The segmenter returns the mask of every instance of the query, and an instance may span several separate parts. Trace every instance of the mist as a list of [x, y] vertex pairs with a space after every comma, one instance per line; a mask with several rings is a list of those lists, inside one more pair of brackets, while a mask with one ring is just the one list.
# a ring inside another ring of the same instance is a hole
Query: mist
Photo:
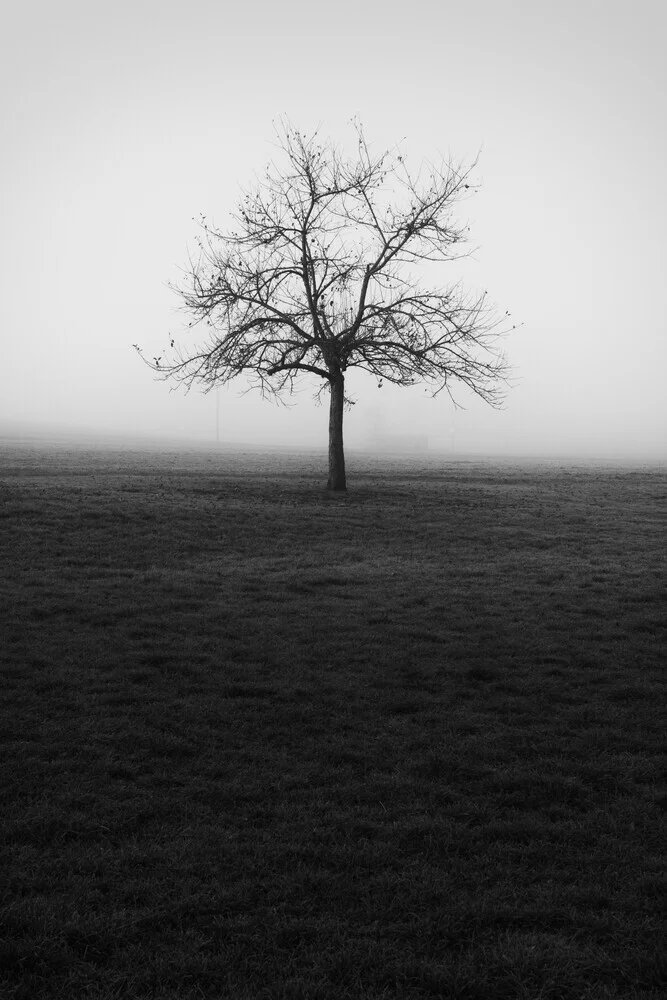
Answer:
[[315, 128], [352, 148], [351, 116], [359, 115], [375, 151], [401, 143], [411, 164], [448, 155], [471, 162], [479, 154], [480, 194], [460, 210], [471, 226], [472, 255], [463, 278], [471, 289], [482, 289], [519, 324], [503, 344], [514, 370], [503, 410], [495, 410], [454, 386], [457, 408], [445, 393], [433, 400], [421, 386], [399, 390], [351, 370], [346, 390], [355, 402], [346, 415], [345, 438], [347, 448], [425, 453], [666, 459], [667, 399], [662, 382], [667, 360], [667, 340], [661, 294], [667, 260], [667, 198], [663, 183], [667, 161], [667, 71], [661, 49], [667, 14], [655, 4], [587, 3], [482, 3], [469, 7], [412, 3], [409, 16], [403, 6], [338, 4], [336, 18], [303, 2], [226, 9], [215, 3], [117, 3], [112, 11], [68, 1], [15, 6], [8, 14], [2, 47], [3, 212], [1, 324], [5, 378], [0, 403], [0, 434], [70, 433], [197, 442], [326, 449], [327, 408], [312, 399], [319, 385], [306, 377], [286, 407], [263, 401], [240, 382], [205, 395], [156, 381], [131, 346], [138, 342], [149, 356], [161, 354], [170, 335], [192, 344], [169, 281], [177, 283], [196, 233], [194, 218], [202, 211], [223, 224], [240, 193], [275, 155], [273, 121], [285, 114], [304, 132]]

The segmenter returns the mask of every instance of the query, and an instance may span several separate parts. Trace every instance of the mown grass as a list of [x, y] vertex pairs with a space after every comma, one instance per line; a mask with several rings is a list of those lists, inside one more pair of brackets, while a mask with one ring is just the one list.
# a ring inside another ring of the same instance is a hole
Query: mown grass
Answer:
[[285, 455], [114, 453], [4, 447], [0, 475], [2, 670], [3, 891], [0, 996], [11, 998], [373, 998], [658, 998], [667, 992], [665, 937], [667, 791], [665, 787], [666, 470], [349, 459], [350, 492], [338, 497], [318, 488], [325, 475], [320, 459]]

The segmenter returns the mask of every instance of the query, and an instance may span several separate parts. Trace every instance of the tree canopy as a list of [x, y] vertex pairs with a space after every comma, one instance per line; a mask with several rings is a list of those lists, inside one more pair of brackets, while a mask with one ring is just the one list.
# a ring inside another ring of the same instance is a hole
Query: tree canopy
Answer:
[[434, 267], [467, 256], [468, 229], [453, 218], [453, 209], [475, 187], [470, 179], [475, 163], [467, 167], [449, 160], [411, 172], [399, 148], [374, 155], [359, 123], [355, 123], [356, 152], [348, 157], [337, 145], [283, 123], [277, 130], [280, 158], [270, 164], [252, 189], [243, 193], [228, 230], [223, 230], [201, 215], [196, 257], [191, 255], [182, 286], [175, 288], [190, 319], [189, 328], [204, 327], [200, 343], [177, 346], [172, 338], [169, 353], [146, 362], [162, 377], [207, 390], [242, 376], [265, 395], [280, 396], [293, 390], [295, 379], [305, 373], [323, 379], [320, 390], [330, 388], [329, 486], [345, 489], [342, 425], [345, 372], [355, 366], [382, 380], [404, 387], [423, 381], [434, 396], [458, 382], [495, 407], [501, 403], [509, 366], [497, 343], [510, 324], [486, 305], [486, 293], [466, 293], [459, 282], [433, 288], [423, 283]]

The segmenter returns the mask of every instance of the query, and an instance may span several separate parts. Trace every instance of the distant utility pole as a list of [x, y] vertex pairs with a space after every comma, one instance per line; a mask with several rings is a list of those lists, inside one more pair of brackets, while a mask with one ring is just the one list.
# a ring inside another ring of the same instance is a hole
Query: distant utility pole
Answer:
[[219, 443], [219, 389], [216, 388], [216, 443], [220, 444]]

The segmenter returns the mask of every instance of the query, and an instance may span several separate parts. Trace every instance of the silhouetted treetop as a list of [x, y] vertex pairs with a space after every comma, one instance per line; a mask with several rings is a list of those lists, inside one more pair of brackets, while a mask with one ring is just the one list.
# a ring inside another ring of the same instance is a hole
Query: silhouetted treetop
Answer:
[[497, 350], [498, 338], [507, 329], [506, 316], [500, 319], [485, 305], [485, 294], [466, 294], [459, 283], [424, 288], [424, 281], [442, 265], [467, 255], [468, 229], [454, 220], [454, 209], [474, 186], [469, 179], [472, 169], [450, 161], [424, 167], [414, 176], [398, 148], [373, 155], [360, 124], [355, 123], [356, 152], [348, 158], [336, 145], [282, 123], [277, 131], [279, 160], [270, 164], [252, 189], [242, 195], [229, 230], [222, 231], [201, 215], [197, 257], [190, 257], [183, 284], [177, 290], [192, 327], [203, 324], [205, 336], [196, 347], [178, 348], [148, 364], [163, 377], [208, 389], [243, 375], [264, 394], [291, 392], [296, 378], [305, 372], [320, 378], [331, 391], [330, 430], [330, 485], [344, 489], [342, 418], [345, 371], [357, 366], [384, 381], [405, 386], [424, 381], [434, 396], [457, 381], [493, 405], [500, 403], [508, 369], [504, 355]]

